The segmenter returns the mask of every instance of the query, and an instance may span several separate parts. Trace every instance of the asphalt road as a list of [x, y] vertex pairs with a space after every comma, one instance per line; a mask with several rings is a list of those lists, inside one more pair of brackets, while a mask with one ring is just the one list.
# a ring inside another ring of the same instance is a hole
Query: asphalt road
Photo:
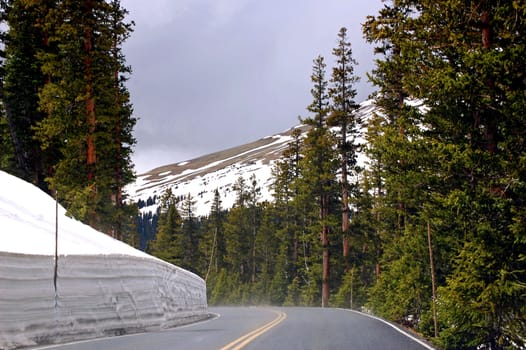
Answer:
[[357, 350], [368, 349], [415, 350], [432, 349], [403, 334], [397, 328], [383, 322], [358, 313], [340, 309], [300, 308], [225, 307], [208, 309], [216, 316], [207, 321], [163, 331], [99, 339], [57, 346], [38, 348], [53, 350], [193, 350], [206, 350], [210, 349], [223, 350], [259, 350], [279, 349], [290, 350], [327, 349], [334, 350], [343, 349]]

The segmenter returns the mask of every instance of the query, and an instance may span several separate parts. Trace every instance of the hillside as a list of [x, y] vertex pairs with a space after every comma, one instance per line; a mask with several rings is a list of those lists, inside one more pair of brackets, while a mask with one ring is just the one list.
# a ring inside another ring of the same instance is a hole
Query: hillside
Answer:
[[[192, 195], [196, 201], [196, 216], [206, 216], [209, 212], [215, 189], [219, 190], [224, 210], [232, 207], [235, 200], [235, 195], [233, 188], [235, 181], [241, 176], [247, 181], [254, 174], [261, 189], [261, 201], [273, 199], [270, 187], [272, 180], [272, 168], [292, 139], [292, 131], [300, 127], [303, 133], [307, 130], [305, 126], [297, 126], [286, 131], [240, 146], [206, 155], [190, 160], [159, 167], [138, 176], [136, 182], [126, 188], [131, 201], [136, 202], [144, 202], [140, 212], [156, 212], [160, 197], [170, 187], [176, 196]], [[357, 113], [361, 120], [367, 120], [375, 110], [374, 104], [369, 100], [362, 103]], [[365, 164], [365, 156], [361, 153], [358, 160], [360, 164]]]

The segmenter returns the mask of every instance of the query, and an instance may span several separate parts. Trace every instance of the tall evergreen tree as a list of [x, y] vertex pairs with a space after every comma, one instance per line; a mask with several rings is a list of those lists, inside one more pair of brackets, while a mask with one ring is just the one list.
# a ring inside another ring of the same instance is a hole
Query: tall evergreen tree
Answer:
[[[397, 65], [389, 65], [389, 57], [377, 66], [376, 78], [379, 85], [388, 89], [396, 79], [394, 71], [404, 68], [399, 90], [423, 101], [427, 110], [415, 120], [406, 119], [406, 125], [418, 129], [433, 157], [425, 157], [420, 164], [429, 170], [421, 177], [428, 197], [420, 204], [422, 221], [429, 220], [433, 226], [434, 238], [456, 257], [438, 265], [439, 299], [439, 338], [446, 348], [486, 348], [499, 349], [525, 343], [521, 336], [525, 329], [524, 290], [524, 243], [524, 207], [521, 202], [524, 195], [524, 138], [520, 131], [525, 122], [522, 110], [525, 102], [524, 57], [518, 52], [524, 52], [525, 6], [514, 1], [494, 2], [482, 0], [466, 2], [443, 1], [394, 1], [389, 8], [391, 25], [380, 25], [374, 39], [381, 47], [400, 51], [398, 55], [392, 55]], [[409, 188], [422, 185], [422, 181], [413, 182], [406, 176], [403, 183]], [[402, 201], [405, 220], [411, 213], [409, 201]], [[365, 33], [381, 22], [371, 19]], [[387, 113], [393, 113], [397, 106], [385, 106]], [[406, 166], [412, 158], [405, 157], [401, 165]], [[403, 227], [415, 226], [406, 220]], [[441, 186], [433, 186], [433, 176]], [[401, 199], [423, 198], [405, 196]]]
[[113, 125], [112, 138], [113, 145], [112, 150], [109, 154], [107, 162], [111, 165], [113, 157], [115, 164], [113, 168], [114, 175], [111, 187], [113, 202], [115, 207], [113, 223], [111, 227], [112, 235], [118, 239], [126, 240], [130, 226], [130, 219], [135, 214], [130, 206], [126, 204], [126, 198], [123, 192], [124, 186], [134, 181], [135, 177], [131, 158], [132, 148], [136, 142], [132, 132], [137, 120], [132, 114], [133, 110], [131, 105], [129, 92], [125, 84], [132, 69], [126, 63], [122, 48], [123, 44], [129, 37], [132, 31], [133, 22], [129, 23], [125, 22], [125, 16], [129, 13], [121, 5], [120, 0], [111, 0], [109, 12], [110, 30], [113, 41], [111, 52], [113, 60], [113, 99], [114, 108], [111, 116]]
[[354, 67], [358, 64], [352, 55], [351, 43], [348, 40], [346, 27], [342, 27], [338, 34], [338, 45], [333, 50], [333, 54], [336, 59], [336, 66], [332, 68], [331, 85], [328, 90], [331, 101], [330, 112], [328, 120], [328, 125], [338, 127], [337, 135], [338, 149], [340, 159], [341, 183], [342, 236], [343, 256], [345, 260], [349, 253], [349, 241], [350, 207], [349, 200], [352, 189], [357, 187], [350, 182], [350, 178], [356, 174], [357, 152], [358, 151], [356, 141], [360, 121], [358, 121], [355, 112], [359, 106], [354, 100], [357, 93], [354, 85], [359, 81], [358, 77], [354, 75]]
[[176, 264], [181, 263], [181, 251], [178, 239], [181, 235], [182, 219], [177, 208], [177, 200], [170, 188], [162, 196], [160, 204], [160, 211], [158, 229], [155, 238], [150, 245], [150, 252], [157, 257], [171, 263]]
[[203, 275], [206, 282], [211, 273], [216, 276], [219, 272], [219, 269], [224, 266], [225, 245], [224, 230], [224, 223], [225, 217], [224, 212], [221, 206], [221, 198], [218, 188], [214, 192], [214, 197], [209, 215], [206, 221], [207, 227], [204, 237], [200, 245], [201, 254], [206, 258], [206, 273]]
[[[16, 172], [17, 166], [14, 149], [7, 117], [5, 103], [3, 101], [0, 116], [0, 169], [15, 174]], [[7, 24], [8, 8], [7, 0], [2, 0], [0, 3], [0, 23], [4, 28]], [[5, 101], [5, 93], [4, 89], [5, 75], [5, 69], [4, 64], [0, 64], [0, 100]], [[0, 41], [5, 49], [7, 37], [7, 30], [0, 30]], [[5, 50], [0, 50], [0, 57], [4, 63], [6, 57]]]
[[229, 271], [234, 275], [238, 276], [241, 284], [247, 285], [251, 280], [252, 275], [251, 264], [252, 249], [251, 238], [253, 234], [253, 228], [251, 216], [248, 207], [248, 198], [249, 190], [243, 177], [240, 176], [236, 181], [234, 188], [236, 192], [236, 199], [234, 207], [230, 209], [225, 224], [225, 235], [226, 249], [225, 262]]
[[251, 267], [251, 282], [256, 283], [257, 267], [257, 243], [258, 229], [260, 225], [261, 217], [262, 214], [259, 205], [258, 207], [258, 202], [260, 198], [261, 189], [259, 188], [257, 180], [254, 173], [250, 178], [250, 186], [248, 194], [248, 208], [250, 212], [251, 228], [251, 244], [252, 248]]
[[[378, 192], [377, 217], [382, 218], [378, 223], [377, 231], [382, 253], [379, 263], [384, 267], [371, 293], [371, 304], [376, 311], [386, 317], [418, 327], [423, 314], [427, 312], [431, 300], [430, 283], [427, 272], [426, 242], [422, 234], [425, 223], [422, 211], [422, 202], [426, 201], [427, 192], [430, 188], [432, 178], [427, 170], [432, 164], [431, 160], [433, 156], [422, 133], [422, 117], [419, 109], [411, 104], [402, 83], [406, 73], [400, 43], [401, 28], [411, 23], [411, 9], [399, 5], [390, 7], [386, 5], [377, 18], [370, 18], [365, 27], [368, 40], [380, 43], [376, 51], [387, 56], [385, 61], [378, 61], [377, 67], [373, 72], [372, 80], [378, 83], [380, 90], [376, 99], [381, 111], [371, 120], [368, 137], [368, 152], [375, 163], [373, 170], [376, 174], [378, 185], [382, 190]], [[392, 42], [384, 40], [387, 32], [394, 37]], [[406, 293], [398, 293], [402, 289]]]
[[199, 268], [199, 262], [198, 249], [200, 237], [199, 230], [200, 232], [198, 219], [195, 215], [195, 201], [190, 193], [183, 199], [181, 206], [181, 214], [183, 219], [182, 223], [181, 232], [177, 237], [176, 244], [180, 253], [178, 261], [179, 266], [197, 273]]
[[311, 90], [313, 100], [307, 109], [314, 115], [302, 121], [310, 127], [304, 142], [304, 157], [300, 163], [302, 175], [300, 191], [304, 197], [303, 203], [310, 201], [316, 203], [314, 208], [317, 213], [317, 220], [314, 226], [320, 236], [322, 267], [321, 271], [322, 275], [321, 305], [324, 307], [328, 306], [329, 298], [330, 259], [329, 236], [331, 229], [334, 225], [331, 208], [334, 203], [335, 187], [336, 161], [333, 149], [334, 141], [327, 125], [328, 105], [327, 82], [325, 76], [325, 64], [322, 56], [318, 56], [314, 61], [311, 79], [314, 86]]
[[131, 147], [135, 142], [131, 134], [135, 122], [129, 101], [129, 95], [124, 85], [129, 68], [124, 65], [124, 57], [121, 52], [121, 45], [131, 32], [131, 26], [123, 22], [126, 11], [120, 7], [119, 1], [108, 2], [101, 0], [66, 1], [56, 3], [56, 7], [43, 13], [41, 26], [46, 31], [45, 40], [48, 46], [57, 50], [42, 50], [36, 55], [46, 81], [39, 93], [39, 108], [46, 115], [36, 126], [36, 137], [46, 152], [52, 147], [60, 152], [53, 160], [53, 172], [48, 178], [50, 186], [58, 192], [59, 198], [73, 216], [121, 239], [124, 218], [131, 218], [132, 214], [123, 204], [122, 187], [134, 179], [130, 157]]
[[42, 152], [40, 142], [34, 139], [35, 135], [34, 128], [46, 115], [38, 110], [39, 102], [38, 91], [45, 85], [46, 78], [41, 70], [41, 66], [37, 57], [38, 52], [55, 50], [46, 42], [46, 30], [43, 24], [45, 14], [54, 7], [52, 1], [44, 1], [32, 3], [27, 1], [12, 1], [4, 4], [7, 24], [9, 28], [6, 34], [4, 43], [6, 52], [5, 63], [5, 76], [3, 80], [2, 95], [3, 106], [10, 133], [10, 137], [16, 161], [16, 167], [9, 169], [15, 174], [47, 191], [47, 186], [44, 180], [49, 174], [49, 169], [56, 154], [55, 150], [50, 146], [46, 152]]
[[281, 225], [275, 235], [280, 241], [279, 256], [279, 263], [281, 267], [282, 273], [274, 276], [280, 280], [286, 276], [289, 283], [297, 276], [300, 262], [300, 244], [301, 238], [299, 233], [303, 231], [302, 219], [304, 215], [298, 196], [299, 194], [300, 162], [302, 155], [302, 129], [296, 127], [292, 134], [293, 140], [288, 147], [283, 153], [281, 159], [277, 161], [273, 170], [273, 182], [272, 186], [274, 201], [274, 207], [278, 214], [278, 219]]

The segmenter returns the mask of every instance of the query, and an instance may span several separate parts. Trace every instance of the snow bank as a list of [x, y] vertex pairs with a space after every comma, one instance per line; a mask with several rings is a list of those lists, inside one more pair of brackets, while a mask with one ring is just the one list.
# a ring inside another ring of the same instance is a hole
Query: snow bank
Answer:
[[140, 331], [156, 330], [181, 324], [206, 317], [207, 309], [205, 282], [195, 274], [159, 260], [64, 216], [65, 210], [60, 207], [59, 224], [59, 252], [56, 285], [54, 280], [55, 262], [55, 204], [53, 200], [35, 187], [3, 172], [0, 174], [0, 349], [9, 349], [21, 346], [59, 342]]

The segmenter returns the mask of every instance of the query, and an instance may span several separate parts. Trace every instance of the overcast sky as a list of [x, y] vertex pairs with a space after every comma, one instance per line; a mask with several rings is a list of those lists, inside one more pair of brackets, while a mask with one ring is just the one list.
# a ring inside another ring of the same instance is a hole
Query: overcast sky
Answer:
[[160, 166], [179, 162], [256, 140], [262, 137], [283, 131], [298, 124], [298, 115], [307, 116], [306, 106], [310, 103], [312, 61], [319, 54], [326, 58], [328, 79], [333, 63], [332, 48], [336, 46], [338, 30], [343, 26], [347, 27], [355, 58], [359, 64], [355, 73], [363, 78], [358, 87], [357, 103], [365, 100], [373, 90], [364, 74], [373, 68], [372, 47], [365, 43], [360, 27], [367, 15], [375, 15], [382, 5], [380, 0], [124, 0], [121, 5], [130, 11], [129, 19], [135, 20], [134, 31], [124, 47], [127, 63], [132, 66], [133, 73], [128, 83], [135, 115], [140, 118], [135, 128], [136, 145], [133, 159], [138, 174]]

